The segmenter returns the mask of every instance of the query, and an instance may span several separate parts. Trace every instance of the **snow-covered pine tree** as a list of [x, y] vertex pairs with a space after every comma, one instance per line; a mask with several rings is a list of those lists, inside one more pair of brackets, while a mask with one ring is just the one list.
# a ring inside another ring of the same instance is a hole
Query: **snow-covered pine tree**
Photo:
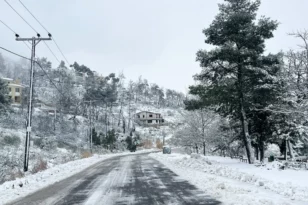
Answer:
[[9, 96], [9, 91], [7, 85], [7, 83], [0, 78], [0, 114], [2, 111], [2, 113], [6, 111], [7, 109], [8, 111], [8, 105], [10, 104], [11, 100], [11, 98]]
[[202, 32], [206, 35], [205, 43], [215, 46], [211, 51], [201, 50], [197, 52], [197, 60], [202, 68], [202, 72], [195, 79], [201, 81], [199, 85], [190, 87], [190, 93], [200, 96], [206, 105], [217, 105], [217, 111], [231, 116], [238, 119], [241, 123], [242, 135], [242, 139], [244, 143], [249, 163], [253, 163], [254, 159], [251, 146], [248, 124], [247, 112], [249, 109], [249, 103], [248, 99], [251, 89], [248, 85], [249, 77], [256, 73], [261, 73], [265, 71], [264, 67], [273, 65], [277, 63], [276, 59], [267, 58], [265, 61], [263, 55], [265, 48], [265, 40], [273, 37], [273, 32], [278, 26], [277, 22], [265, 17], [256, 20], [257, 12], [260, 5], [260, 0], [250, 1], [252, 0], [225, 0], [225, 4], [219, 4], [219, 8], [220, 12], [210, 26]]

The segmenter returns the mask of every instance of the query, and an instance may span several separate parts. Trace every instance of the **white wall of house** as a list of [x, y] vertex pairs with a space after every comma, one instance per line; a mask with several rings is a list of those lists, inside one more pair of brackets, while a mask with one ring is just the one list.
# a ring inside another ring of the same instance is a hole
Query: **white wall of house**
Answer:
[[143, 112], [137, 113], [137, 119], [141, 120], [142, 121], [146, 124], [160, 124], [162, 119], [162, 118], [161, 114], [157, 113], [153, 113], [144, 111]]

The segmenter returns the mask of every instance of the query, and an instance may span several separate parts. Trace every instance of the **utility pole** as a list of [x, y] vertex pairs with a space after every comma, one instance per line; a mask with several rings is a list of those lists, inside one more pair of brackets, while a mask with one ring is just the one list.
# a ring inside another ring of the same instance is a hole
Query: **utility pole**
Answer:
[[163, 139], [163, 146], [165, 146], [165, 136], [166, 134], [164, 130], [162, 131]]
[[24, 164], [24, 172], [28, 171], [29, 153], [30, 144], [30, 140], [32, 120], [32, 110], [33, 104], [32, 106], [33, 88], [34, 71], [35, 61], [35, 48], [38, 43], [43, 40], [52, 40], [51, 37], [50, 33], [49, 36], [49, 38], [40, 38], [40, 36], [41, 35], [37, 34], [38, 38], [34, 37], [30, 38], [21, 38], [17, 37], [16, 40], [17, 41], [26, 41], [31, 42], [32, 46], [31, 53], [31, 61], [30, 80], [29, 100], [28, 105], [28, 115], [26, 133], [25, 149]]
[[92, 102], [90, 99], [90, 115], [89, 113], [90, 117], [90, 151], [92, 154]]
[[[88, 101], [83, 101], [84, 103], [89, 102], [90, 104], [88, 114], [88, 118], [90, 122], [90, 134], [89, 145], [90, 151], [92, 154], [92, 140], [93, 142], [92, 137], [92, 101], [94, 100], [90, 100]], [[87, 137], [88, 139], [88, 134]]]
[[55, 107], [54, 112], [54, 132], [56, 129], [56, 116], [57, 112]]

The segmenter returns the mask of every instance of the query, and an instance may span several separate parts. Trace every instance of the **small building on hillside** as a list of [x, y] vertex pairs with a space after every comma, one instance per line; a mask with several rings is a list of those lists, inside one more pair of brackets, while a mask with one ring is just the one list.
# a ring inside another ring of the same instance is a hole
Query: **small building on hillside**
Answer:
[[57, 111], [56, 107], [55, 105], [50, 103], [48, 104], [49, 103], [44, 103], [44, 102], [40, 100], [36, 100], [38, 101], [35, 105], [35, 107], [39, 108], [40, 110], [49, 114], [55, 115]]
[[24, 87], [20, 82], [19, 80], [14, 80], [10, 78], [2, 78], [2, 80], [8, 83], [9, 95], [11, 97], [12, 101], [12, 103], [19, 104], [21, 104], [22, 100], [22, 91]]
[[156, 113], [147, 111], [143, 111], [136, 113], [135, 116], [136, 121], [138, 124], [145, 125], [162, 125], [166, 122], [165, 121], [160, 113]]

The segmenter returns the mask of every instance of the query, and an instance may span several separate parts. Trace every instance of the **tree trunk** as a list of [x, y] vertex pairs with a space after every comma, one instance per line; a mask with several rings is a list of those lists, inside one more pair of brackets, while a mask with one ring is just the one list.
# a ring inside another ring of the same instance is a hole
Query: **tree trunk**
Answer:
[[248, 123], [246, 118], [246, 114], [244, 108], [244, 101], [243, 86], [242, 82], [243, 82], [242, 72], [242, 68], [239, 64], [238, 75], [238, 85], [239, 103], [239, 110], [240, 118], [242, 129], [242, 134], [243, 140], [246, 150], [248, 160], [249, 164], [253, 164], [254, 162], [254, 158], [252, 154], [252, 150], [251, 145], [250, 138], [248, 130]]
[[265, 151], [264, 146], [264, 141], [262, 141], [260, 145], [260, 162], [262, 162], [263, 164], [264, 160], [264, 157], [265, 153], [264, 155]]
[[290, 140], [287, 140], [288, 150], [289, 148], [290, 158], [293, 159], [294, 157], [294, 152], [293, 154], [292, 143], [291, 145]]
[[122, 120], [123, 122], [123, 132], [125, 135], [126, 129], [126, 125], [124, 116]]
[[259, 141], [260, 156], [260, 162], [262, 162], [263, 164], [264, 160], [264, 155], [265, 151], [264, 144], [264, 137], [265, 136], [261, 135]]
[[256, 154], [255, 152], [256, 158], [256, 160], [259, 160], [259, 148], [260, 147], [256, 146], [255, 150]]
[[285, 160], [287, 160], [287, 149], [288, 151], [287, 144], [287, 140], [285, 140], [285, 154], [284, 152], [285, 157], [284, 155]]
[[107, 108], [107, 103], [106, 105], [105, 118], [105, 126], [106, 124], [105, 129], [105, 136], [107, 136], [108, 130], [108, 124], [107, 120], [108, 122]]
[[202, 128], [202, 132], [203, 144], [203, 153], [205, 157], [205, 123], [203, 110], [201, 107], [200, 111], [201, 119], [202, 126], [201, 124]]
[[122, 108], [123, 104], [122, 106], [123, 102], [124, 101], [121, 101], [120, 108], [120, 110], [118, 118], [118, 126], [120, 126], [121, 117], [120, 117], [122, 114]]
[[128, 131], [130, 129], [131, 117], [131, 94], [129, 100], [129, 105], [128, 110], [129, 108], [128, 113], [129, 116], [128, 117], [128, 126], [127, 124]]
[[242, 134], [243, 140], [246, 150], [248, 160], [249, 164], [253, 164], [254, 162], [254, 158], [252, 154], [251, 142], [250, 142], [248, 130], [248, 125], [245, 112], [243, 107], [243, 103], [241, 103], [240, 107], [241, 111], [240, 115], [242, 130]]
[[205, 142], [203, 142], [203, 151], [204, 157], [206, 155], [205, 146]]

